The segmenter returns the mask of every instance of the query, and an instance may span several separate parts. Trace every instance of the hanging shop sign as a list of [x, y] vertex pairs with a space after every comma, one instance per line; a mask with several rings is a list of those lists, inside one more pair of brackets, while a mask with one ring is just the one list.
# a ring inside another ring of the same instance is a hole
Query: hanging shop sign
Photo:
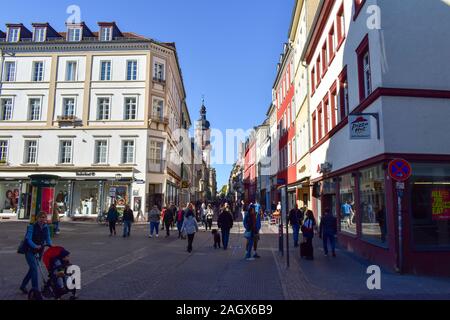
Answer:
[[371, 133], [370, 116], [363, 115], [359, 115], [355, 116], [351, 115], [347, 118], [349, 118], [350, 138], [352, 140], [358, 140], [371, 139]]

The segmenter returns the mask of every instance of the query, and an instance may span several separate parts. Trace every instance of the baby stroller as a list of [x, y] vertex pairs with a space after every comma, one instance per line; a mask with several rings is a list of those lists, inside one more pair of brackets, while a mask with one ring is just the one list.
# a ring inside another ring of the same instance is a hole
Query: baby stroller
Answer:
[[[68, 253], [63, 247], [55, 246], [47, 249], [44, 253], [42, 258], [42, 262], [40, 261], [38, 252], [35, 256], [37, 264], [41, 274], [43, 281], [43, 288], [41, 292], [42, 297], [48, 299], [53, 299], [57, 300], [66, 294], [71, 293], [70, 300], [74, 300], [77, 299], [76, 294], [76, 289], [71, 290], [67, 289], [66, 278], [71, 275], [67, 273], [67, 268], [69, 265], [62, 266], [64, 271], [64, 276], [58, 279], [58, 278], [54, 273], [54, 267], [55, 259], [58, 259], [64, 251]], [[28, 297], [29, 300], [36, 300], [37, 298], [36, 292], [30, 290]], [[44, 268], [42, 264], [46, 265], [44, 270]], [[61, 283], [63, 284], [61, 287]]]

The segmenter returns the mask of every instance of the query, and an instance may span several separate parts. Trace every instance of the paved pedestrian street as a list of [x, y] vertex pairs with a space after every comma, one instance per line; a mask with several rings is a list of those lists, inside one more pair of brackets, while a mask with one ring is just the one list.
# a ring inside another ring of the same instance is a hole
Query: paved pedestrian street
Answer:
[[[178, 239], [176, 230], [172, 231], [170, 237], [165, 238], [165, 231], [161, 231], [159, 238], [148, 238], [148, 226], [144, 224], [133, 225], [131, 238], [122, 238], [120, 226], [116, 237], [110, 237], [107, 226], [92, 223], [65, 222], [61, 227], [61, 234], [54, 239], [54, 245], [61, 245], [71, 252], [71, 262], [80, 266], [82, 287], [78, 298], [89, 300], [105, 299], [148, 300], [152, 299], [173, 300], [274, 300], [335, 299], [450, 299], [450, 279], [398, 275], [387, 271], [381, 271], [381, 290], [369, 290], [366, 285], [367, 277], [366, 270], [370, 263], [338, 249], [337, 258], [325, 257], [317, 237], [314, 261], [300, 260], [298, 251], [290, 248], [290, 269], [286, 269], [286, 259], [278, 254], [278, 236], [270, 227], [264, 225], [258, 252], [261, 258], [254, 261], [244, 261], [244, 241], [242, 225], [235, 226], [230, 237], [230, 248], [226, 251], [213, 248], [212, 234], [202, 230], [195, 235], [192, 255], [186, 252], [187, 241]], [[27, 271], [27, 265], [23, 256], [16, 253], [16, 248], [24, 233], [26, 224], [22, 222], [0, 222], [0, 268], [1, 272], [0, 299], [17, 300], [27, 299], [19, 291], [20, 282]]]

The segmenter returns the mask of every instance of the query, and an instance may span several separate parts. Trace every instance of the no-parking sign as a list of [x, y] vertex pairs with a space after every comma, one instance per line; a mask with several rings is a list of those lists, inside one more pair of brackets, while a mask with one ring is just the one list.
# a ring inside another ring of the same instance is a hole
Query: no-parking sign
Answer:
[[403, 182], [409, 179], [412, 173], [412, 169], [410, 164], [406, 160], [400, 159], [395, 159], [390, 162], [389, 165], [388, 169], [390, 177], [396, 181], [401, 182]]

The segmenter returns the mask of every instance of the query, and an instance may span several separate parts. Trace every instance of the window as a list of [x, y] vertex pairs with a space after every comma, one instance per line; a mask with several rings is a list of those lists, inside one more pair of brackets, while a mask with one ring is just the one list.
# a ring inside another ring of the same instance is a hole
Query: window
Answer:
[[81, 41], [82, 35], [82, 29], [80, 28], [69, 28], [68, 31], [68, 36], [67, 40], [73, 42]]
[[326, 74], [328, 68], [328, 64], [327, 47], [327, 43], [325, 40], [325, 43], [322, 48], [322, 68], [323, 72], [322, 76]]
[[335, 38], [334, 25], [329, 32], [328, 40], [329, 58], [331, 64], [331, 60], [334, 58], [335, 54], [336, 45]]
[[163, 142], [151, 141], [150, 142], [150, 163], [152, 164], [156, 164], [160, 165], [162, 161]]
[[7, 98], [5, 99], [1, 99], [1, 120], [3, 121], [7, 121], [12, 120], [13, 105], [13, 101], [12, 98]]
[[35, 140], [28, 140], [26, 141], [25, 142], [25, 150], [24, 155], [25, 153], [24, 163], [27, 164], [33, 164], [37, 163], [37, 141]]
[[349, 233], [355, 235], [357, 234], [356, 228], [355, 209], [355, 180], [351, 173], [340, 177], [340, 185], [339, 189], [340, 195], [341, 212], [340, 216], [341, 222], [341, 231]]
[[316, 79], [317, 83], [317, 87], [318, 87], [321, 81], [321, 63], [320, 54], [316, 63], [316, 68], [317, 72], [316, 76], [318, 77]]
[[296, 142], [297, 140], [295, 136], [294, 135], [292, 142], [292, 162], [294, 165], [297, 161], [297, 147]]
[[317, 120], [316, 111], [314, 111], [312, 117], [312, 134], [313, 144], [316, 144], [317, 140]]
[[296, 114], [296, 106], [295, 101], [293, 101], [291, 107], [291, 120], [293, 124], [295, 122]]
[[72, 141], [70, 140], [63, 140], [61, 141], [60, 142], [60, 164], [71, 164], [72, 162]]
[[355, 21], [365, 3], [366, 0], [354, 0], [355, 6], [354, 6], [355, 8], [354, 19]]
[[40, 119], [41, 100], [37, 98], [33, 98], [29, 100], [29, 120], [32, 121], [39, 121]]
[[337, 15], [337, 31], [338, 43], [338, 47], [340, 46], [345, 38], [345, 21], [344, 10], [344, 6], [342, 5]]
[[19, 40], [20, 29], [18, 28], [9, 28], [8, 31], [8, 42], [18, 42]]
[[5, 62], [5, 81], [10, 82], [11, 82], [15, 81], [16, 77], [16, 63], [14, 62]]
[[109, 120], [110, 118], [110, 98], [98, 98], [98, 105], [97, 120]]
[[165, 68], [164, 64], [157, 62], [155, 62], [154, 67], [154, 80], [163, 81], [165, 80], [165, 76], [164, 72], [165, 72], [164, 68]]
[[342, 121], [344, 118], [348, 116], [349, 112], [349, 104], [348, 85], [347, 74], [346, 69], [344, 69], [339, 78], [340, 82], [339, 99], [340, 120]]
[[108, 148], [108, 141], [106, 140], [96, 140], [95, 143], [95, 150], [94, 163], [97, 164], [106, 164], [107, 162]]
[[101, 29], [101, 41], [111, 41], [112, 39], [112, 27], [105, 27]]
[[329, 101], [328, 94], [324, 102], [324, 135], [326, 135], [332, 128], [332, 113], [331, 106]]
[[66, 67], [66, 81], [76, 81], [76, 74], [77, 66], [77, 62], [73, 61], [68, 61]]
[[358, 67], [359, 85], [360, 99], [361, 101], [365, 99], [372, 93], [371, 74], [370, 62], [369, 45], [369, 39], [367, 34], [356, 51], [358, 58]]
[[311, 73], [311, 81], [312, 93], [314, 93], [316, 88], [316, 82], [315, 84], [316, 78], [315, 73], [315, 69], [313, 66]]
[[153, 99], [152, 116], [153, 118], [157, 118], [159, 119], [163, 117], [163, 113], [164, 101], [159, 99]]
[[101, 64], [101, 71], [100, 80], [103, 81], [110, 81], [111, 79], [111, 61], [102, 61]]
[[362, 232], [362, 238], [381, 245], [387, 246], [386, 238], [387, 236], [387, 232], [385, 196], [385, 181], [384, 176], [385, 172], [381, 164], [377, 166], [360, 171], [360, 181], [359, 185], [360, 205]]
[[292, 153], [291, 142], [288, 142], [288, 165], [291, 165], [292, 161]]
[[323, 112], [322, 106], [319, 106], [318, 111], [318, 139], [319, 141], [322, 139], [324, 131], [323, 129], [324, 125], [324, 121]]
[[331, 118], [332, 127], [334, 128], [336, 126], [337, 122], [338, 109], [337, 110], [338, 104], [338, 102], [336, 84], [334, 84], [334, 86], [332, 90], [331, 91], [331, 102], [330, 100], [331, 105], [330, 108], [332, 116], [331, 115], [332, 120]]
[[137, 98], [133, 97], [125, 98], [125, 110], [124, 114], [125, 116], [125, 120], [136, 120], [137, 116]]
[[124, 140], [122, 143], [122, 163], [126, 164], [130, 164], [134, 163], [134, 140]]
[[75, 99], [73, 98], [64, 98], [63, 101], [63, 116], [66, 117], [73, 117], [75, 113]]
[[42, 62], [34, 62], [33, 65], [33, 80], [34, 82], [38, 82], [43, 81], [44, 67], [44, 63]]
[[6, 140], [0, 140], [0, 163], [5, 164], [3, 163], [7, 163], [8, 151], [8, 141]]
[[128, 61], [127, 64], [127, 79], [128, 81], [137, 80], [137, 63], [139, 63], [135, 60], [133, 61]]
[[34, 29], [34, 41], [37, 42], [44, 42], [46, 39], [46, 28], [40, 27]]
[[288, 105], [287, 110], [287, 121], [286, 125], [288, 129], [291, 125], [291, 105]]

